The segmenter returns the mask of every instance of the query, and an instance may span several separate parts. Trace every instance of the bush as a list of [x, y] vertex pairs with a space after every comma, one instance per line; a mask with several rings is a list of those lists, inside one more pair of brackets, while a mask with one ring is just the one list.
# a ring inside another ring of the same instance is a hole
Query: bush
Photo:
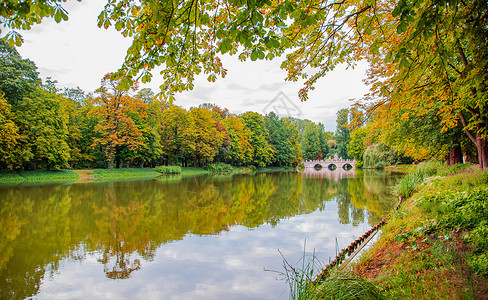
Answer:
[[473, 248], [473, 254], [468, 258], [468, 262], [476, 273], [484, 276], [488, 276], [488, 257], [486, 254], [488, 250], [488, 188], [484, 187], [483, 188], [461, 192], [456, 195], [446, 203], [444, 201], [439, 204], [447, 206], [438, 226], [442, 228], [454, 229], [455, 230], [461, 229], [465, 231], [464, 237]]
[[381, 169], [385, 167], [386, 166], [386, 162], [382, 161], [380, 161], [378, 162], [374, 165], [375, 170], [376, 169]]
[[411, 163], [411, 158], [405, 157], [399, 154], [393, 149], [382, 143], [379, 143], [374, 145], [368, 146], [364, 153], [363, 158], [363, 168], [380, 168], [386, 166], [402, 163]]
[[154, 169], [158, 172], [162, 174], [180, 174], [182, 170], [180, 166], [158, 166]]
[[234, 171], [234, 169], [231, 165], [219, 162], [219, 163], [210, 164], [206, 166], [205, 165], [205, 169], [212, 173], [229, 173]]
[[252, 171], [256, 171], [257, 169], [257, 167], [253, 165], [249, 165], [248, 168]]

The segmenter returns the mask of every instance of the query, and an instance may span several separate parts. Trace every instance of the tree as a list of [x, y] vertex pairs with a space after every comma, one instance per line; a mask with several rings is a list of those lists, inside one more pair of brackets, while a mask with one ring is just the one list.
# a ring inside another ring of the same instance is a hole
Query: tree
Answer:
[[79, 103], [80, 104], [82, 104], [86, 97], [86, 95], [84, 91], [79, 87], [75, 88], [64, 88], [64, 91], [63, 95], [67, 98]]
[[68, 131], [67, 125], [68, 121], [65, 111], [65, 104], [62, 97], [39, 88], [37, 90], [22, 99], [18, 106], [16, 113], [15, 118], [20, 130], [20, 133], [23, 137], [22, 147], [30, 150], [32, 157], [28, 156], [24, 157], [24, 164], [31, 164], [30, 168], [34, 168], [41, 167], [49, 169], [58, 169], [68, 167], [68, 162], [70, 158], [70, 149], [67, 143]]
[[251, 143], [253, 150], [253, 163], [259, 166], [264, 167], [268, 165], [272, 162], [274, 151], [269, 143], [269, 131], [267, 130], [263, 116], [258, 113], [254, 112], [245, 112], [242, 116], [247, 128], [251, 131]]
[[[305, 100], [317, 81], [342, 62], [352, 65], [358, 60], [367, 59], [372, 66], [369, 72], [372, 89], [373, 110], [387, 103], [402, 102], [416, 108], [416, 104], [429, 101], [441, 103], [442, 124], [446, 130], [457, 126], [457, 120], [462, 123], [464, 131], [477, 147], [480, 166], [484, 169], [488, 163], [487, 137], [488, 133], [486, 100], [488, 76], [487, 18], [488, 4], [484, 0], [455, 1], [428, 0], [412, 1], [399, 1], [385, 0], [373, 2], [365, 0], [327, 3], [318, 0], [306, 1], [285, 0], [278, 3], [266, 1], [233, 1], [222, 3], [214, 0], [169, 2], [146, 0], [138, 2], [124, 0], [108, 2], [99, 17], [99, 26], [107, 28], [112, 25], [124, 35], [134, 37], [118, 77], [139, 77], [144, 83], [152, 78], [151, 72], [158, 66], [164, 65], [161, 94], [173, 101], [174, 93], [193, 88], [194, 75], [203, 72], [208, 75], [208, 81], [215, 81], [217, 76], [225, 76], [226, 72], [219, 57], [223, 54], [238, 54], [241, 60], [272, 59], [290, 49], [282, 66], [288, 73], [287, 80], [305, 79], [305, 86], [299, 92], [300, 99]], [[45, 15], [52, 16], [59, 22], [64, 16], [55, 2], [42, 13], [34, 11], [25, 25], [21, 19], [31, 11], [25, 8], [31, 4], [37, 7], [41, 5], [28, 0], [26, 5], [3, 4], [2, 11], [11, 28], [27, 27]], [[15, 34], [7, 39], [17, 41]], [[130, 85], [130, 80], [123, 80], [126, 86]]]
[[212, 111], [202, 108], [194, 108], [190, 110], [190, 114], [194, 122], [195, 134], [195, 149], [194, 153], [195, 161], [203, 162], [204, 164], [212, 162], [225, 137], [225, 128], [218, 128], [217, 125], [219, 122], [212, 118]]
[[363, 160], [363, 156], [364, 152], [366, 149], [367, 145], [365, 146], [366, 127], [358, 127], [351, 131], [350, 135], [351, 139], [347, 147], [348, 152], [348, 156], [356, 160], [356, 167], [361, 166], [362, 166]]
[[142, 114], [147, 107], [142, 101], [133, 98], [127, 95], [127, 93], [119, 88], [120, 81], [115, 81], [111, 79], [112, 74], [109, 73], [103, 77], [100, 88], [96, 91], [100, 96], [90, 100], [92, 107], [90, 113], [98, 118], [98, 122], [94, 130], [99, 134], [94, 138], [93, 145], [95, 147], [99, 144], [103, 146], [107, 162], [109, 167], [113, 167], [114, 161], [119, 167], [120, 163], [120, 155], [116, 155], [125, 147], [129, 150], [133, 150], [138, 149], [142, 146], [143, 140], [142, 134], [129, 114], [130, 111]]
[[0, 39], [0, 89], [4, 94], [5, 99], [12, 105], [16, 105], [27, 95], [35, 90], [35, 87], [40, 85], [41, 81], [38, 76], [37, 68], [33, 62], [27, 59], [23, 59], [16, 50], [15, 48], [8, 45]]
[[23, 30], [30, 29], [33, 24], [41, 22], [42, 18], [47, 17], [53, 17], [57, 23], [68, 19], [68, 14], [59, 3], [67, 2], [64, 0], [24, 0], [20, 2], [16, 1], [8, 0], [1, 4], [0, 5], [0, 34], [3, 27], [10, 30], [4, 38], [12, 44], [19, 46], [22, 44], [23, 40], [20, 34], [14, 29], [21, 29]]
[[170, 107], [162, 112], [160, 133], [162, 150], [167, 162], [171, 164], [179, 164], [183, 163], [187, 166], [186, 159], [192, 157], [195, 150], [195, 128], [194, 121], [191, 115], [184, 109], [174, 105], [171, 105]]
[[18, 150], [17, 141], [20, 137], [19, 133], [19, 129], [16, 124], [13, 120], [13, 114], [11, 110], [11, 106], [6, 100], [0, 91], [0, 169], [11, 169], [18, 165], [17, 161]]
[[323, 158], [320, 147], [320, 134], [318, 128], [313, 123], [309, 122], [306, 126], [303, 132], [302, 136], [302, 140], [301, 145], [302, 143], [303, 158], [306, 160], [314, 160]]
[[291, 127], [286, 125], [274, 112], [272, 112], [265, 116], [265, 123], [269, 133], [270, 139], [270, 144], [273, 149], [275, 154], [274, 157], [273, 162], [279, 166], [287, 166], [291, 165], [294, 157], [293, 152], [293, 147], [292, 143], [289, 138], [291, 133]]
[[351, 139], [350, 136], [350, 129], [346, 126], [349, 122], [349, 109], [342, 109], [337, 112], [337, 119], [336, 123], [337, 129], [336, 128], [337, 149], [337, 153], [339, 157], [344, 158], [348, 158], [347, 147]]
[[252, 133], [250, 129], [246, 125], [243, 119], [235, 116], [230, 115], [223, 120], [222, 124], [227, 128], [227, 132], [229, 137], [230, 146], [228, 151], [225, 156], [224, 159], [235, 165], [246, 165], [252, 162], [253, 158], [253, 148], [251, 144], [251, 139]]
[[153, 91], [149, 88], [144, 88], [140, 90], [139, 90], [135, 96], [133, 97], [135, 98], [142, 101], [146, 104], [148, 105], [155, 101], [155, 95]]

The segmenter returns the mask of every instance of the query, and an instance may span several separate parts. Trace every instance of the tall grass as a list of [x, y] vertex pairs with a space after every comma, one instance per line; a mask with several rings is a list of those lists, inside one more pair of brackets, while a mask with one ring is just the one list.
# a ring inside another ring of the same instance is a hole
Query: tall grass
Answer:
[[411, 172], [403, 177], [397, 184], [394, 188], [394, 193], [399, 196], [407, 198], [411, 196], [424, 181], [427, 178], [437, 174], [438, 171], [442, 169], [445, 171], [446, 167], [443, 162], [435, 161], [429, 161], [423, 163], [419, 165]]
[[325, 281], [315, 282], [316, 277], [325, 267], [315, 255], [315, 250], [312, 254], [307, 254], [304, 246], [304, 251], [302, 256], [298, 263], [299, 267], [294, 267], [283, 257], [284, 272], [280, 272], [289, 285], [290, 291], [290, 299], [295, 300], [324, 299], [354, 299], [363, 300], [385, 299], [377, 287], [373, 284], [362, 278], [343, 271], [339, 272], [335, 270]]
[[154, 168], [156, 171], [161, 173], [162, 174], [181, 174], [182, 170], [180, 166], [158, 166]]

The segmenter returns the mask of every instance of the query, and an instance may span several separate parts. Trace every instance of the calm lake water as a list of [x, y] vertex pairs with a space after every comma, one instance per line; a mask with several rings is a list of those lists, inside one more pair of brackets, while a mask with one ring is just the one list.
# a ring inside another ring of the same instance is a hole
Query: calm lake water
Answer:
[[77, 183], [78, 184], [0, 186], [0, 299], [21, 299], [29, 297], [39, 299], [288, 299], [288, 286], [279, 273], [283, 271], [283, 256], [290, 264], [298, 266], [305, 248], [307, 253], [314, 252], [323, 263], [335, 256], [336, 248], [346, 246], [380, 220], [395, 206], [396, 201], [388, 192], [399, 176], [386, 171], [325, 171], [305, 173], [266, 173], [254, 175], [206, 176], [189, 178], [173, 177], [136, 181]]

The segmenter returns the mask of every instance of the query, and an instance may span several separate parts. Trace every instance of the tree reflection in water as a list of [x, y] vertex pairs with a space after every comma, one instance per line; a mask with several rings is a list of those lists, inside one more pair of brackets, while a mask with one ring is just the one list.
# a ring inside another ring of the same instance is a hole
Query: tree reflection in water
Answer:
[[185, 178], [173, 177], [157, 180], [79, 184], [69, 185], [9, 186], [0, 187], [0, 292], [0, 298], [24, 298], [37, 294], [43, 278], [58, 270], [61, 261], [66, 258], [83, 261], [88, 253], [99, 253], [98, 261], [103, 265], [107, 277], [113, 279], [126, 279], [143, 266], [142, 261], [151, 261], [156, 254], [156, 250], [166, 243], [183, 239], [187, 234], [202, 235], [218, 234], [236, 225], [254, 228], [264, 224], [276, 225], [281, 219], [325, 209], [327, 201], [336, 201], [338, 205], [338, 219], [344, 224], [363, 222], [367, 218], [374, 225], [394, 204], [388, 192], [395, 179], [390, 174], [382, 172], [353, 170], [349, 171], [337, 170], [331, 172], [326, 170], [310, 174], [284, 173], [245, 175]]

